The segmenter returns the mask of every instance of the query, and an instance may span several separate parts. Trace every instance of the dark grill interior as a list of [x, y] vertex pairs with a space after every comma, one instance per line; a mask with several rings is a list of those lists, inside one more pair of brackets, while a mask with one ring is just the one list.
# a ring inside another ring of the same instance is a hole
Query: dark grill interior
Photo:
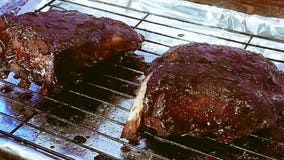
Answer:
[[141, 50], [136, 51], [137, 56], [129, 53], [115, 59], [109, 63], [97, 67], [88, 72], [88, 78], [81, 84], [76, 84], [64, 89], [60, 93], [49, 96], [38, 95], [39, 87], [32, 83], [29, 87], [21, 87], [21, 81], [11, 73], [8, 78], [4, 80], [0, 79], [0, 136], [5, 135], [59, 159], [170, 159], [280, 159], [284, 159], [284, 118], [280, 120], [278, 128], [264, 129], [245, 137], [235, 140], [233, 144], [223, 144], [218, 142], [211, 136], [200, 139], [189, 137], [173, 137], [167, 139], [155, 136], [148, 132], [142, 133], [140, 142], [134, 144], [120, 138], [121, 131], [126, 120], [135, 95], [135, 91], [139, 85], [138, 78], [142, 75], [147, 63], [159, 56], [171, 46], [192, 42], [204, 42], [234, 46], [262, 53], [276, 64], [278, 68], [284, 70], [284, 41], [269, 39], [207, 26], [176, 17], [142, 11], [130, 5], [129, 10], [121, 4], [113, 3], [109, 1], [90, 1], [86, 0], [78, 2], [71, 0], [56, 0], [36, 10], [43, 11], [50, 9], [58, 9], [77, 10], [98, 16], [105, 16], [121, 20], [134, 27], [136, 31], [144, 35], [146, 40]]

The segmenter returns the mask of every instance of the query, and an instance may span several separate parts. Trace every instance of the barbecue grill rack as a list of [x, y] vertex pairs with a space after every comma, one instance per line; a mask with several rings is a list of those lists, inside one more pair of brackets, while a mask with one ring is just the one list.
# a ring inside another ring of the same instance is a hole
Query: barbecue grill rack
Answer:
[[31, 147], [56, 159], [176, 159], [284, 159], [284, 117], [279, 120], [279, 128], [263, 129], [248, 136], [235, 140], [233, 144], [224, 144], [217, 141], [212, 137], [199, 138], [187, 137], [178, 137], [164, 138], [156, 136], [148, 132], [141, 133], [142, 140], [134, 144], [120, 137], [122, 129], [135, 96], [135, 92], [140, 83], [138, 79], [142, 74], [147, 64], [171, 47], [175, 45], [193, 42], [203, 42], [233, 46], [262, 53], [276, 64], [279, 69], [284, 70], [284, 42], [280, 40], [269, 39], [244, 33], [236, 32], [207, 26], [182, 19], [147, 12], [113, 3], [108, 0], [96, 1], [54, 0], [49, 3], [38, 7], [36, 12], [41, 12], [49, 9], [68, 10], [76, 10], [97, 16], [104, 16], [124, 21], [146, 37], [141, 49], [121, 56], [103, 67], [97, 67], [88, 73], [88, 78], [79, 84], [75, 84], [63, 89], [60, 93], [49, 96], [39, 94], [40, 87], [32, 83], [27, 87], [22, 87], [21, 80], [10, 73], [7, 79], [0, 79], [0, 137], [7, 137]]

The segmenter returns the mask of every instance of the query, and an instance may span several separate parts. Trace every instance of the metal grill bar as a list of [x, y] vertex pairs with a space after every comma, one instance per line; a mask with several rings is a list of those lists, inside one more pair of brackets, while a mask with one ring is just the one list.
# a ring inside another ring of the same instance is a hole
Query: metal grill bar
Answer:
[[[142, 140], [137, 144], [131, 144], [127, 140], [119, 138], [134, 97], [135, 90], [139, 85], [137, 78], [143, 75], [143, 66], [147, 65], [137, 57], [126, 54], [116, 63], [97, 77], [88, 79], [81, 84], [62, 89], [61, 94], [50, 96], [44, 96], [37, 93], [37, 89], [18, 87], [19, 81], [11, 76], [8, 81], [0, 80], [0, 98], [0, 102], [8, 102], [4, 104], [7, 109], [17, 106], [27, 114], [15, 113], [0, 109], [0, 120], [4, 119], [0, 129], [0, 133], [63, 159], [94, 159], [98, 156], [102, 155], [112, 159], [134, 158], [139, 159], [204, 159], [208, 158], [221, 159], [233, 158], [246, 159], [278, 159], [284, 157], [284, 130], [280, 127], [272, 133], [279, 134], [282, 139], [277, 139], [277, 136], [267, 137], [267, 134], [258, 132], [237, 140], [231, 145], [223, 144], [210, 137], [199, 139], [189, 137], [185, 138], [167, 139], [155, 136], [147, 132], [141, 134]], [[134, 53], [144, 57], [147, 63], [159, 56], [172, 46], [192, 42], [213, 42], [219, 44], [224, 44], [261, 52], [275, 63], [280, 69], [284, 70], [284, 53], [283, 42], [262, 37], [234, 31], [226, 30], [189, 20], [182, 19], [161, 14], [147, 12], [102, 0], [98, 1], [84, 0], [79, 2], [74, 0], [55, 0], [37, 10], [42, 12], [48, 8], [59, 9], [73, 9], [97, 16], [105, 16], [124, 21], [144, 36], [146, 40], [141, 49]], [[255, 148], [254, 142], [261, 144], [260, 146], [276, 148], [276, 152], [266, 151], [262, 148]]]
[[[71, 140], [67, 138], [62, 135], [60, 135], [57, 133], [53, 131], [46, 130], [45, 128], [38, 126], [36, 126], [28, 122], [21, 121], [24, 125], [37, 129], [37, 130], [46, 132], [51, 135], [55, 136], [61, 139], [63, 139], [72, 143], [73, 143], [72, 140]], [[58, 120], [73, 126], [75, 125], [78, 127], [80, 126], [74, 123], [59, 117], [55, 115], [48, 115], [48, 116], [53, 118], [58, 119]], [[121, 144], [125, 144], [126, 143], [118, 139], [120, 137], [114, 138], [113, 135], [109, 136], [103, 133], [96, 131], [94, 131], [110, 139], [112, 139], [116, 141], [120, 141]], [[102, 152], [97, 150], [94, 150], [94, 148], [89, 148], [88, 146], [82, 145], [82, 147], [89, 149], [101, 154], [106, 154]], [[14, 119], [14, 117], [10, 117], [12, 116], [0, 112], [0, 114], [11, 118]], [[42, 113], [45, 114], [45, 113], [38, 109], [34, 108], [32, 109], [35, 109], [38, 113], [38, 114]], [[82, 126], [85, 128], [90, 130], [92, 129], [93, 131], [93, 128], [89, 128], [88, 126]], [[61, 101], [53, 100], [57, 103], [61, 103], [63, 104], [65, 102], [59, 102]], [[25, 105], [25, 107], [31, 107], [33, 106], [26, 105], [22, 103], [22, 105]], [[8, 99], [13, 100], [16, 98], [14, 97]], [[72, 107], [70, 105], [66, 104], [68, 107]], [[119, 122], [115, 121], [111, 120], [114, 122], [118, 123]], [[21, 125], [18, 125], [18, 127], [19, 129]], [[12, 134], [12, 131], [8, 132], [11, 134]], [[16, 101], [16, 103], [21, 103], [17, 101]], [[93, 114], [89, 112], [88, 112], [88, 114]], [[101, 117], [106, 119], [108, 119], [105, 117]], [[110, 125], [113, 127], [114, 127], [114, 125]], [[96, 116], [99, 116], [97, 113]], [[80, 110], [76, 111], [79, 112], [79, 111]], [[118, 125], [121, 126], [121, 125], [122, 124]], [[158, 157], [160, 156], [158, 155], [157, 155]], [[18, 120], [13, 120], [16, 121]], [[140, 150], [142, 151], [141, 148]], [[54, 107], [56, 107], [55, 105]], [[118, 131], [117, 133], [119, 133]], [[120, 131], [121, 133], [121, 130]]]
[[38, 145], [24, 139], [20, 138], [17, 136], [12, 135], [1, 130], [0, 129], [0, 134], [4, 135], [8, 137], [10, 137], [14, 139], [27, 145], [33, 146], [36, 147], [36, 148], [46, 152], [53, 156], [53, 158], [60, 159], [64, 159], [69, 160], [74, 159], [69, 157], [68, 157], [56, 152], [46, 148], [40, 145]]

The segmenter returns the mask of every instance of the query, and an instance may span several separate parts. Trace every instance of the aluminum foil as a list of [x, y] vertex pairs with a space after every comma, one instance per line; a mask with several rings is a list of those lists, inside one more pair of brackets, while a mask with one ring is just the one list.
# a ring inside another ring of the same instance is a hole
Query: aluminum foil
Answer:
[[3, 13], [8, 13], [17, 14], [20, 9], [25, 5], [28, 0], [1, 0], [0, 3], [0, 15], [5, 14]]
[[9, 13], [13, 14], [18, 15], [28, 12], [32, 12], [42, 7], [46, 4], [52, 1], [53, 0], [36, 0], [38, 1], [30, 0], [3, 0], [1, 1], [0, 2], [0, 15], [4, 14], [5, 13]]
[[[22, 160], [53, 160], [54, 158], [47, 156], [47, 155], [40, 152], [27, 146], [16, 142], [12, 140], [7, 138], [0, 135], [0, 159], [3, 158], [15, 159]], [[8, 154], [8, 158], [7, 156]], [[2, 157], [3, 156], [5, 157]]]
[[133, 8], [147, 12], [166, 16], [180, 19], [199, 24], [221, 28], [241, 32], [247, 33], [264, 37], [272, 38], [273, 39], [284, 40], [284, 19], [280, 18], [270, 17], [266, 17], [258, 15], [250, 15], [243, 13], [227, 9], [220, 8], [213, 6], [204, 5], [186, 1], [178, 0], [165, 1], [163, 0], [147, 0], [149, 1], [141, 0], [103, 0], [106, 2], [123, 5], [127, 7]]

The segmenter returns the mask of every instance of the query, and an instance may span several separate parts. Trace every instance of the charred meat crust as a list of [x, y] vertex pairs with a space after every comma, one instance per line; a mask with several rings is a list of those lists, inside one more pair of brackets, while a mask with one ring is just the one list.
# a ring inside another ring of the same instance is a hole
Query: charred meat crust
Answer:
[[10, 14], [6, 14], [0, 17], [0, 48], [1, 68], [5, 70], [12, 70], [17, 75], [26, 80], [43, 83], [48, 85], [61, 82], [69, 78], [73, 74], [100, 61], [107, 59], [113, 55], [128, 51], [136, 50], [141, 46], [142, 38], [131, 27], [120, 21], [114, 20], [107, 18], [98, 18], [75, 11], [63, 11], [51, 10], [47, 12], [33, 13], [27, 13], [22, 15], [16, 16]]
[[142, 121], [147, 127], [155, 130], [158, 135], [166, 137], [173, 135], [186, 135], [198, 137], [208, 134], [214, 134], [218, 140], [225, 142], [230, 142], [236, 138], [247, 135], [258, 129], [277, 126], [277, 119], [282, 112], [284, 101], [284, 74], [276, 68], [274, 64], [259, 54], [254, 53], [241, 49], [231, 47], [205, 44], [194, 43], [178, 46], [173, 48], [160, 57], [153, 61], [149, 70], [152, 74], [147, 84], [147, 89], [143, 103], [143, 108]]

